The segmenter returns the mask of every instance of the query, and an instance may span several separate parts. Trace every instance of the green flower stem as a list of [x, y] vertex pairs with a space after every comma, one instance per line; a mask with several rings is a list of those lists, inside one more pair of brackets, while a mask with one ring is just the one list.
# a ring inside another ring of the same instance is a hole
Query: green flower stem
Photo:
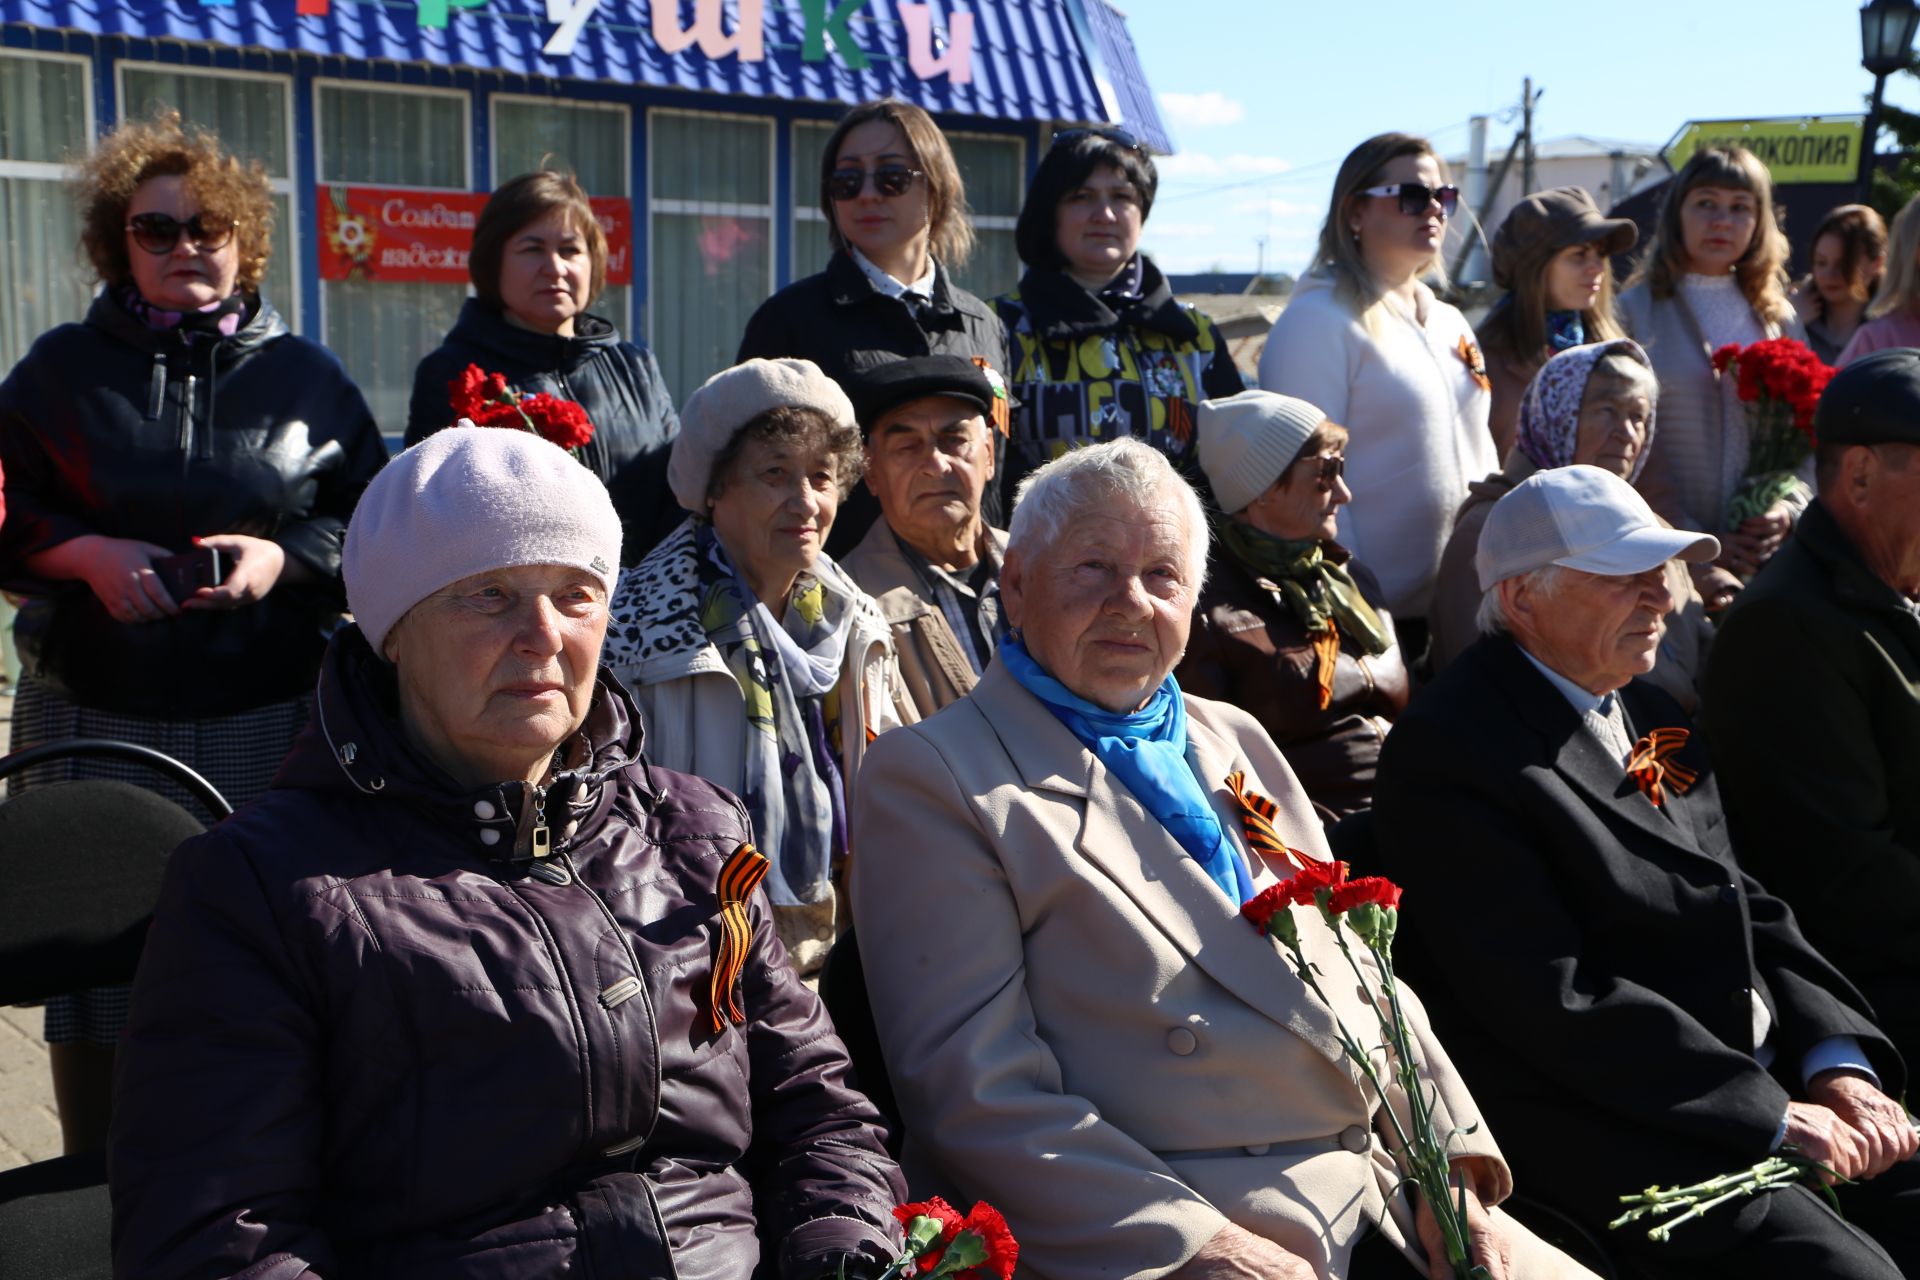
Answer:
[[1664, 1242], [1674, 1227], [1699, 1217], [1725, 1201], [1755, 1195], [1794, 1183], [1820, 1167], [1800, 1157], [1771, 1157], [1745, 1170], [1720, 1175], [1686, 1187], [1668, 1188], [1652, 1187], [1643, 1192], [1619, 1197], [1621, 1203], [1631, 1207], [1608, 1225], [1614, 1230], [1649, 1216], [1657, 1218], [1678, 1211], [1677, 1217], [1648, 1229], [1649, 1239]]

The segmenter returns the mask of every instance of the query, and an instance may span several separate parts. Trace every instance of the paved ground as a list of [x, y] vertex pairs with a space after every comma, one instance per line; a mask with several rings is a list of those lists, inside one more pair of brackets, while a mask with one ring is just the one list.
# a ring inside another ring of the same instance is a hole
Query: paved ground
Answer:
[[[42, 1036], [43, 1010], [0, 1006], [0, 1170], [60, 1155], [61, 1143], [59, 1127], [53, 1101], [46, 1047]], [[12, 703], [11, 695], [0, 694], [0, 755], [6, 751]]]

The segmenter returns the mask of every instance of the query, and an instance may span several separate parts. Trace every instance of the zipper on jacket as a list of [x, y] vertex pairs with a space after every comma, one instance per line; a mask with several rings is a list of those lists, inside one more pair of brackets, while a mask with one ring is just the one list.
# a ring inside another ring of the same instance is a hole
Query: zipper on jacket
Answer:
[[183, 456], [183, 463], [192, 457], [193, 427], [193, 412], [196, 395], [197, 379], [195, 373], [189, 372], [184, 383], [184, 391], [178, 415], [178, 438], [179, 448]]
[[156, 353], [150, 375], [149, 401], [147, 417], [150, 421], [161, 422], [165, 405], [165, 395], [168, 378], [168, 366], [165, 353]]

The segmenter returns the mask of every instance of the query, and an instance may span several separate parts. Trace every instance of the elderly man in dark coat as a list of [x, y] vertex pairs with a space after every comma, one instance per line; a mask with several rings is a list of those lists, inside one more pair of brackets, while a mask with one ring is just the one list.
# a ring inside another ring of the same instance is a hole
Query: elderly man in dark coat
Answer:
[[[1730, 610], [1707, 666], [1702, 724], [1722, 784], [1742, 862], [1791, 903], [1808, 936], [1871, 1000], [1886, 1031], [1910, 1062], [1920, 1055], [1920, 785], [1920, 617], [1913, 600], [1920, 591], [1920, 350], [1890, 348], [1851, 363], [1825, 391], [1816, 417], [1818, 496], [1787, 543]], [[1809, 854], [1819, 859], [1820, 875], [1805, 875]]]
[[1537, 473], [1500, 500], [1488, 518], [1478, 552], [1483, 634], [1410, 708], [1388, 739], [1377, 778], [1376, 853], [1407, 893], [1400, 953], [1517, 1169], [1541, 1195], [1602, 1236], [1622, 1194], [1742, 1169], [1789, 1144], [1864, 1185], [1842, 1189], [1847, 1222], [1798, 1186], [1722, 1207], [1657, 1245], [1634, 1229], [1607, 1238], [1652, 1276], [1885, 1278], [1920, 1273], [1914, 1128], [1898, 1103], [1906, 1069], [1853, 987], [1802, 939], [1790, 912], [1735, 863], [1712, 771], [1676, 702], [1632, 678], [1650, 670], [1673, 599], [1663, 571], [1667, 559], [1710, 560], [1719, 550], [1714, 537], [1665, 528], [1626, 482], [1597, 468], [1578, 466]]

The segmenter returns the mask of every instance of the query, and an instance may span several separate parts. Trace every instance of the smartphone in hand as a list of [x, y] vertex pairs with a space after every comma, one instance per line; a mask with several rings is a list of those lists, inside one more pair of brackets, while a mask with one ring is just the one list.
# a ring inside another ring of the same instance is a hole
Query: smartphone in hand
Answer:
[[191, 597], [200, 587], [217, 587], [223, 583], [230, 568], [230, 560], [219, 549], [212, 547], [198, 547], [188, 551], [156, 559], [151, 566], [176, 605]]

